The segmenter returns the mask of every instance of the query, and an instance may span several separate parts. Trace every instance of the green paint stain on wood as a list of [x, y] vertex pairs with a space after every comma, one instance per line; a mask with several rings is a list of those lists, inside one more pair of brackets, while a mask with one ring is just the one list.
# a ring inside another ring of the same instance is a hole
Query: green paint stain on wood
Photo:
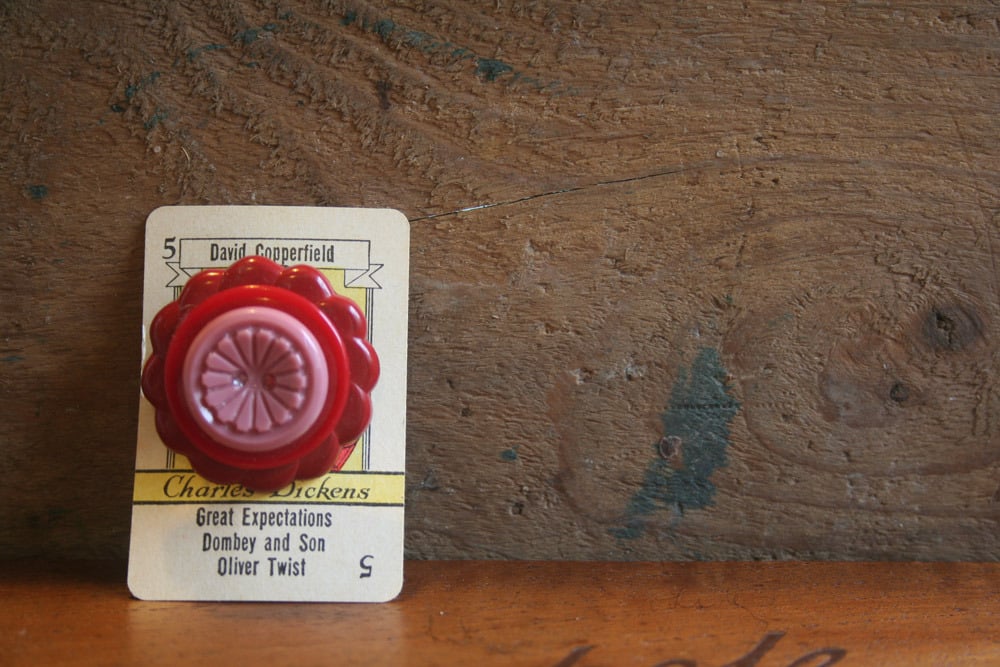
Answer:
[[501, 460], [508, 462], [512, 462], [518, 460], [518, 454], [516, 450], [512, 448], [503, 451], [500, 455]]
[[126, 100], [129, 101], [140, 91], [154, 84], [162, 75], [160, 71], [154, 71], [149, 76], [145, 77], [137, 82], [126, 86], [125, 91]]
[[154, 128], [169, 116], [167, 112], [157, 109], [153, 115], [148, 120], [144, 122], [144, 127], [147, 131]]
[[610, 530], [615, 537], [633, 540], [641, 536], [646, 526], [646, 517], [660, 509], [668, 509], [683, 515], [686, 510], [703, 508], [712, 505], [716, 489], [710, 478], [715, 470], [726, 465], [730, 423], [739, 410], [740, 404], [731, 394], [726, 382], [727, 375], [717, 349], [705, 348], [700, 350], [689, 370], [682, 367], [672, 390], [668, 408], [662, 417], [665, 439], [679, 446], [679, 456], [665, 456], [659, 445], [654, 448], [655, 459], [648, 465], [641, 488], [633, 495], [626, 509], [624, 525]]
[[258, 28], [249, 28], [239, 31], [234, 36], [233, 38], [244, 45], [252, 44], [262, 37], [261, 33], [273, 33], [278, 32], [280, 27], [278, 24], [272, 22], [263, 25]]
[[34, 184], [27, 187], [28, 194], [32, 199], [41, 200], [47, 197], [49, 193], [49, 190], [47, 186], [43, 184]]
[[476, 74], [487, 81], [492, 82], [497, 80], [497, 78], [513, 70], [512, 66], [499, 60], [483, 58], [478, 58], [476, 62]]
[[193, 61], [203, 53], [213, 51], [226, 49], [225, 45], [216, 43], [213, 43], [195, 48], [189, 49], [186, 54], [188, 61]]
[[237, 32], [234, 38], [245, 45], [249, 45], [259, 39], [260, 33], [258, 29], [251, 28]]
[[364, 31], [375, 35], [385, 42], [393, 42], [413, 48], [427, 55], [445, 55], [455, 62], [471, 61], [475, 66], [474, 72], [482, 81], [495, 82], [503, 79], [512, 84], [554, 94], [577, 94], [576, 90], [557, 81], [543, 81], [539, 78], [527, 76], [517, 70], [510, 64], [497, 59], [481, 57], [471, 50], [423, 31], [409, 29], [388, 18], [378, 19], [359, 18], [357, 10], [345, 10], [339, 23], [343, 26], [357, 26]]
[[396, 30], [397, 28], [395, 22], [390, 19], [383, 19], [377, 21], [372, 24], [371, 31], [384, 40], [389, 39]]

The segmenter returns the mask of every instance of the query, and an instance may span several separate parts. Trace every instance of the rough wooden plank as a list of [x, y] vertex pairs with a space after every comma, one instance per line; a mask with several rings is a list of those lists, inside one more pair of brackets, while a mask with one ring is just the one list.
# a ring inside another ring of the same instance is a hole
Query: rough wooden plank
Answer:
[[407, 548], [414, 557], [597, 558], [998, 558], [1000, 508], [997, 364], [998, 272], [998, 10], [982, 2], [957, 12], [917, 3], [705, 6], [458, 3], [262, 2], [105, 3], [93, 8], [54, 2], [5, 4], [0, 28], [3, 226], [0, 257], [9, 271], [0, 289], [0, 435], [6, 480], [0, 491], [0, 551], [3, 555], [124, 553], [137, 389], [142, 222], [153, 207], [176, 203], [321, 204], [397, 207], [413, 220]]

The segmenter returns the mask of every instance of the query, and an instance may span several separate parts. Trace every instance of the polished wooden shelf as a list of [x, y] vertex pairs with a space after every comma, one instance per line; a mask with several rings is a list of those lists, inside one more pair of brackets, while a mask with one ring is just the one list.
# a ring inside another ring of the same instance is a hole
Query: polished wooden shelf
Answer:
[[965, 563], [596, 563], [588, 562], [408, 561], [402, 596], [388, 604], [182, 603], [136, 601], [128, 592], [122, 562], [4, 562], [0, 582], [0, 665], [107, 664], [437, 665], [642, 666], [705, 666], [936, 665], [1000, 665], [1000, 565]]

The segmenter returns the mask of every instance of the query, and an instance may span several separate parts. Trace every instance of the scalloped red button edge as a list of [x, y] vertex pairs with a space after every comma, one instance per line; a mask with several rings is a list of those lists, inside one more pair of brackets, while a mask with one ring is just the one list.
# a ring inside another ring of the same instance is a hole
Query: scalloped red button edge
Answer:
[[[367, 338], [367, 322], [360, 308], [351, 300], [335, 293], [325, 275], [305, 264], [286, 268], [262, 256], [249, 256], [224, 269], [207, 269], [189, 278], [179, 297], [159, 311], [150, 325], [152, 352], [142, 372], [142, 391], [156, 410], [155, 426], [164, 445], [188, 458], [197, 473], [216, 483], [237, 483], [257, 491], [278, 490], [297, 480], [314, 478], [343, 467], [372, 417], [371, 394], [380, 374], [379, 358]], [[269, 428], [288, 429], [287, 442], [263, 433]], [[295, 424], [301, 404], [308, 404], [307, 424]], [[223, 387], [220, 373], [229, 373], [233, 388]], [[275, 408], [268, 417], [252, 418], [268, 406]], [[289, 330], [289, 321], [299, 322], [302, 332]], [[327, 366], [311, 373], [317, 358]], [[233, 399], [243, 404], [226, 406]]]

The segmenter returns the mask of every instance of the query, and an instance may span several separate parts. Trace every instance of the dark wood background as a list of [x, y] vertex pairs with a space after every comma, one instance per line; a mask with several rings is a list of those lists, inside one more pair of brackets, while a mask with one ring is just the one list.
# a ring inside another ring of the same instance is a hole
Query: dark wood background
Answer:
[[143, 220], [157, 206], [181, 203], [371, 206], [400, 208], [412, 221], [406, 549], [411, 557], [581, 559], [996, 559], [1000, 554], [1000, 407], [996, 244], [1000, 244], [1000, 9], [982, 1], [947, 10], [927, 3], [605, 3], [431, 0], [404, 2], [0, 2], [0, 472], [0, 556], [123, 556], [127, 545], [138, 389]]

